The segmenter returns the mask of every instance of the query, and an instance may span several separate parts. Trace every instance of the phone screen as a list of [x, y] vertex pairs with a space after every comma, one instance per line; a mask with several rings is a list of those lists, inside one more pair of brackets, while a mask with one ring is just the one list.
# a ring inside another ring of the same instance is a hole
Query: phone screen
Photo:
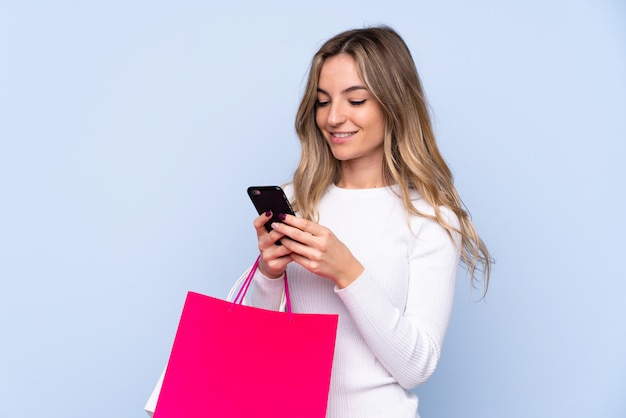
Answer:
[[258, 186], [254, 187], [248, 187], [247, 192], [255, 207], [258, 213], [261, 214], [271, 210], [272, 212], [272, 217], [265, 225], [266, 231], [271, 232], [271, 224], [274, 222], [281, 222], [278, 217], [280, 213], [294, 215], [294, 212], [283, 190], [278, 186]]

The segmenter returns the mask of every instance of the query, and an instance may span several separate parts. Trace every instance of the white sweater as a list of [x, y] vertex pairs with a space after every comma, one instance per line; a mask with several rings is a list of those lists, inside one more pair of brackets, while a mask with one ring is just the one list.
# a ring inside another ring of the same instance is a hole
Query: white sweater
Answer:
[[[421, 216], [410, 216], [409, 224], [402, 200], [388, 188], [362, 189], [342, 189], [332, 185], [322, 198], [319, 208], [320, 224], [329, 228], [346, 245], [365, 268], [361, 276], [347, 288], [337, 289], [332, 281], [313, 274], [295, 263], [291, 263], [287, 270], [293, 312], [339, 314], [339, 320], [327, 412], [328, 418], [417, 418], [418, 398], [410, 390], [427, 380], [436, 368], [452, 308], [455, 282], [459, 260], [459, 234], [454, 235], [455, 243], [437, 222]], [[268, 309], [278, 309], [283, 291], [283, 280], [269, 279], [258, 271], [247, 299], [249, 304]], [[434, 210], [415, 191], [412, 204], [422, 213], [433, 214]], [[441, 208], [449, 223], [458, 228], [458, 219], [449, 209]], [[288, 186], [285, 190], [289, 196], [293, 190]]]

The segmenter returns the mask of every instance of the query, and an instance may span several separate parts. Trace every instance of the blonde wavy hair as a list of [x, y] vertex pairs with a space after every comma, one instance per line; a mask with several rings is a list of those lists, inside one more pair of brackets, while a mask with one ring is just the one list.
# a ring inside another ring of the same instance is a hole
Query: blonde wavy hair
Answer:
[[[318, 220], [317, 206], [322, 196], [330, 185], [339, 181], [341, 164], [334, 157], [315, 120], [319, 78], [322, 67], [328, 58], [345, 53], [353, 58], [365, 86], [382, 107], [385, 119], [383, 177], [386, 184], [397, 184], [407, 213], [436, 219], [451, 235], [454, 231], [461, 235], [461, 256], [474, 284], [476, 280], [482, 280], [484, 288], [483, 297], [487, 291], [492, 262], [487, 247], [479, 237], [454, 186], [452, 173], [438, 150], [427, 103], [419, 76], [410, 52], [402, 38], [390, 27], [373, 27], [350, 30], [339, 34], [324, 43], [312, 60], [305, 90], [296, 117], [295, 126], [301, 145], [301, 158], [294, 174], [294, 208], [303, 218]], [[434, 207], [435, 215], [419, 213], [411, 202], [410, 189], [415, 189]], [[446, 222], [440, 210], [443, 205], [454, 212], [460, 221], [460, 231]], [[482, 278], [477, 278], [477, 270], [482, 272]]]

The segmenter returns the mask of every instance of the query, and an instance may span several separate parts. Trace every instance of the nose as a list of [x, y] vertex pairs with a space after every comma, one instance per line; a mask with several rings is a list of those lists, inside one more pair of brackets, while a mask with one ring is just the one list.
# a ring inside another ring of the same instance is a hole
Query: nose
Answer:
[[345, 107], [338, 101], [334, 101], [329, 104], [329, 111], [327, 119], [327, 123], [330, 125], [335, 126], [339, 125], [346, 121], [346, 116]]

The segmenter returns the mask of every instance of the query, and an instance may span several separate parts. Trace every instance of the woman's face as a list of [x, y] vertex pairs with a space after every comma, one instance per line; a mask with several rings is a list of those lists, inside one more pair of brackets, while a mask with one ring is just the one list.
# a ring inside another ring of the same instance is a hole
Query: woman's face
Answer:
[[371, 167], [379, 171], [383, 158], [383, 141], [385, 125], [384, 115], [380, 105], [369, 92], [358, 73], [356, 63], [352, 57], [346, 54], [340, 54], [327, 59], [322, 67], [318, 84], [316, 119], [316, 123], [328, 143], [335, 158], [352, 166], [356, 164], [360, 166]]

